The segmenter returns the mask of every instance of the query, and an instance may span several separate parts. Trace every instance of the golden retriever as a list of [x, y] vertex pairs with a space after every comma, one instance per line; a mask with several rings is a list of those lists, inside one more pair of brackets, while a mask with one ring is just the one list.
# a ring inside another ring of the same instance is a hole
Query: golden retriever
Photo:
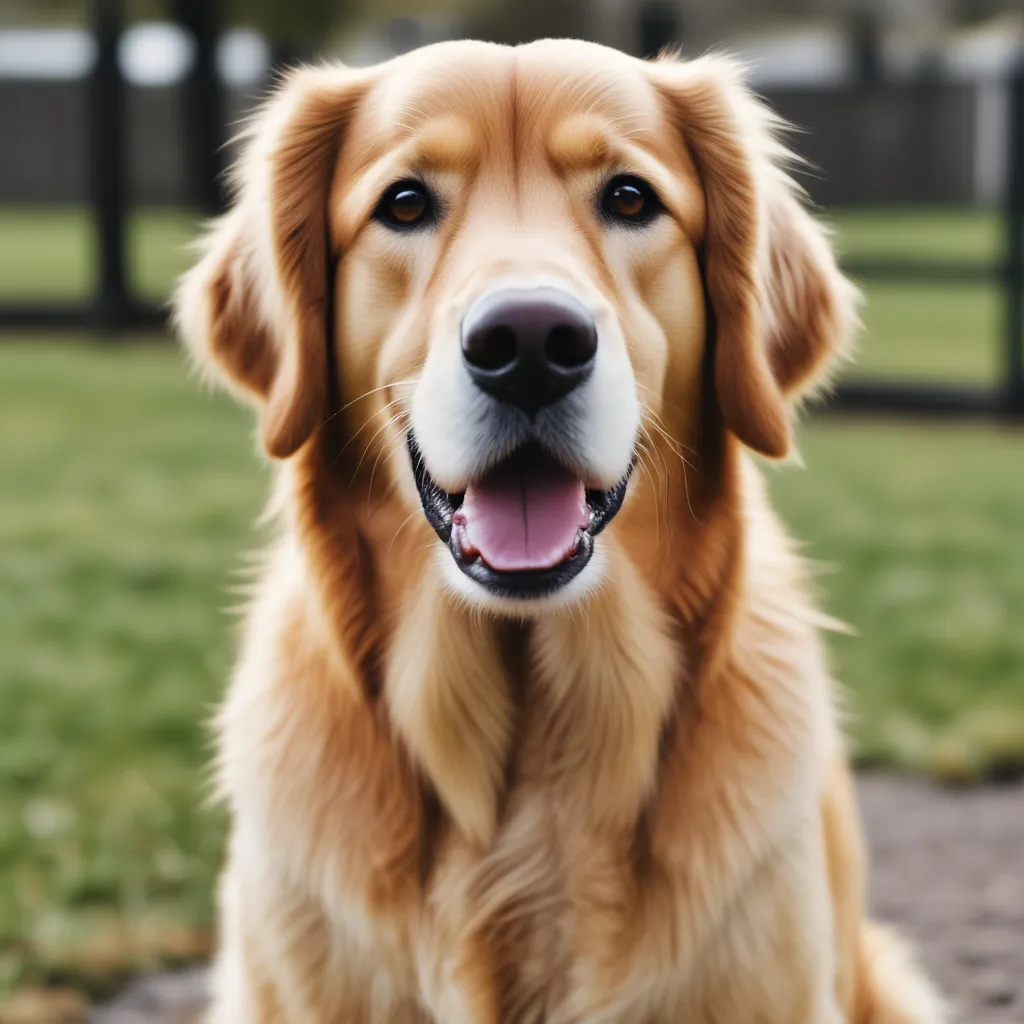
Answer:
[[263, 447], [279, 466], [273, 506], [281, 525], [250, 609], [241, 657], [218, 721], [218, 784], [232, 814], [211, 1022], [225, 1024], [630, 1022], [634, 1024], [934, 1024], [942, 1007], [897, 939], [865, 921], [859, 825], [805, 569], [772, 512], [750, 452], [781, 459], [791, 448], [791, 403], [815, 385], [856, 324], [856, 293], [838, 271], [825, 234], [798, 200], [771, 117], [724, 58], [643, 62], [593, 44], [546, 40], [514, 49], [471, 41], [433, 46], [363, 71], [335, 65], [291, 73], [254, 121], [236, 172], [234, 206], [214, 226], [177, 296], [177, 324], [196, 360], [257, 406]]

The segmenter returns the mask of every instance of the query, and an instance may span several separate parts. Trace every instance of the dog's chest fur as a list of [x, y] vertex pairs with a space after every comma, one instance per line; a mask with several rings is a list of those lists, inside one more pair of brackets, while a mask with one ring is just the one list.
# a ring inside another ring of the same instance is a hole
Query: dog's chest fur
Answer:
[[[259, 871], [258, 888], [273, 900], [257, 931], [276, 946], [265, 954], [302, 979], [301, 1008], [314, 1001], [317, 1020], [563, 1022], [659, 1020], [664, 978], [681, 978], [691, 923], [707, 919], [703, 898], [730, 899], [723, 847], [752, 861], [815, 804], [812, 736], [821, 731], [815, 706], [827, 714], [825, 690], [794, 686], [803, 677], [777, 640], [774, 667], [703, 692], [698, 713], [684, 655], [661, 605], [624, 562], [615, 569], [628, 585], [594, 595], [585, 620], [566, 614], [542, 618], [510, 636], [453, 609], [430, 588], [415, 589], [396, 626], [379, 698], [368, 699], [351, 664], [338, 658], [322, 616], [313, 615], [301, 561], [285, 553], [254, 611], [238, 677], [221, 717], [221, 787], [232, 801], [242, 860], [228, 875]], [[308, 919], [332, 939], [309, 940]]]
[[[649, 886], [649, 849], [643, 821], [611, 823], [594, 814], [579, 786], [576, 770], [586, 770], [584, 758], [555, 715], [545, 723], [537, 715], [519, 753], [504, 811], [492, 844], [484, 850], [466, 851], [471, 867], [463, 880], [466, 917], [461, 929], [469, 956], [481, 956], [496, 979], [501, 1021], [526, 1023], [580, 1018], [582, 995], [609, 991], [622, 981], [642, 927], [643, 904], [641, 889]], [[439, 866], [437, 883], [439, 895], [450, 886], [443, 866]]]
[[[477, 729], [474, 721], [453, 729], [457, 714], [442, 713], [443, 737], [413, 740], [439, 786], [440, 804], [448, 809], [429, 858], [425, 904], [428, 909], [427, 947], [452, 949], [452, 971], [494, 986], [501, 1021], [522, 1022], [578, 1019], [583, 1007], [568, 1008], [581, 993], [605, 992], [624, 976], [643, 913], [641, 890], [647, 883], [649, 852], [643, 817], [656, 788], [661, 735], [679, 678], [680, 660], [654, 607], [635, 595], [632, 610], [608, 599], [587, 623], [566, 615], [523, 629], [500, 630], [494, 641], [503, 671], [486, 684], [504, 695], [492, 713], [505, 719], [500, 727]], [[437, 685], [439, 694], [456, 694], [473, 683], [454, 670]], [[420, 651], [417, 693], [430, 688], [430, 675]], [[476, 805], [487, 809], [459, 826], [459, 808]], [[420, 729], [429, 718], [419, 706], [414, 719]], [[484, 834], [471, 835], [479, 820], [486, 821]], [[395, 689], [411, 688], [407, 679]]]
[[[641, 919], [648, 854], [643, 817], [657, 786], [661, 740], [681, 664], [656, 609], [634, 593], [630, 608], [610, 598], [592, 610], [589, 623], [560, 616], [510, 635], [488, 633], [477, 620], [453, 618], [432, 594], [407, 611], [408, 658], [397, 643], [386, 681], [396, 713], [366, 700], [343, 677], [307, 607], [282, 585], [265, 591], [278, 599], [257, 605], [239, 676], [221, 715], [222, 781], [238, 820], [267, 836], [253, 844], [273, 849], [286, 875], [301, 869], [304, 888], [313, 885], [311, 912], [321, 915], [349, 972], [359, 971], [342, 989], [384, 987], [400, 1003], [425, 997], [437, 1020], [488, 1019], [450, 1001], [492, 1001], [502, 1022], [557, 1021], [578, 992], [607, 992], [623, 976]], [[278, 678], [267, 647], [287, 651], [291, 678]], [[467, 697], [466, 686], [494, 691], [489, 705]], [[440, 665], [440, 645], [454, 646], [462, 657]], [[462, 718], [446, 701], [467, 700], [475, 713]], [[324, 979], [323, 998], [336, 986]]]

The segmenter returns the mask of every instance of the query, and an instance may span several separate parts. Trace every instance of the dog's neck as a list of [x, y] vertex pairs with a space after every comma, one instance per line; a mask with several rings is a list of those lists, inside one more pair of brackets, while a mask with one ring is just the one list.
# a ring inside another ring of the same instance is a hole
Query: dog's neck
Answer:
[[618, 829], [636, 821], [657, 787], [660, 751], [684, 708], [698, 705], [700, 688], [728, 655], [728, 640], [738, 607], [743, 567], [742, 469], [738, 449], [724, 434], [689, 473], [680, 459], [662, 454], [661, 476], [642, 481], [608, 537], [608, 582], [588, 597], [586, 605], [521, 624], [481, 615], [443, 593], [432, 560], [432, 537], [425, 523], [403, 524], [406, 514], [393, 497], [375, 499], [334, 462], [330, 445], [315, 440], [296, 458], [290, 484], [302, 492], [291, 506], [304, 512], [295, 525], [338, 651], [363, 680], [366, 699], [379, 704], [461, 832], [484, 844], [495, 832], [507, 795], [519, 784], [521, 771], [543, 774], [545, 787], [557, 787], [561, 779], [579, 795], [582, 779], [592, 798], [583, 801], [596, 828]]

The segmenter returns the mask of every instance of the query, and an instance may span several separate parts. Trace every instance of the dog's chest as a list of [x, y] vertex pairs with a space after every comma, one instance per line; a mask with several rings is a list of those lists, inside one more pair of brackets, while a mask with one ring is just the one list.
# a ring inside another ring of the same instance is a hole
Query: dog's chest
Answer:
[[[660, 705], [639, 713], [635, 696], [645, 688], [637, 672], [628, 673], [629, 687], [607, 665], [605, 673], [586, 679], [549, 680], [521, 698], [517, 737], [511, 746], [504, 791], [498, 795], [498, 827], [486, 847], [458, 839], [455, 827], [440, 848], [429, 905], [460, 908], [458, 921], [449, 919], [447, 930], [454, 946], [462, 945], [493, 981], [502, 1024], [555, 1024], [596, 1019], [642, 1021], [648, 1014], [629, 1011], [628, 989], [637, 990], [635, 972], [651, 894], [650, 852], [643, 810], [656, 784], [657, 735], [662, 721]], [[597, 701], [597, 695], [610, 693], [625, 700]]]
[[[637, 844], [636, 837], [596, 830], [566, 794], [555, 787], [529, 786], [515, 793], [491, 849], [472, 858], [472, 866], [462, 874], [462, 938], [470, 955], [481, 959], [496, 991], [502, 1024], [536, 1024], [587, 1019], [597, 1002], [614, 1001], [632, 960], [639, 919]], [[442, 869], [440, 876], [442, 886], [452, 885], [452, 877]]]

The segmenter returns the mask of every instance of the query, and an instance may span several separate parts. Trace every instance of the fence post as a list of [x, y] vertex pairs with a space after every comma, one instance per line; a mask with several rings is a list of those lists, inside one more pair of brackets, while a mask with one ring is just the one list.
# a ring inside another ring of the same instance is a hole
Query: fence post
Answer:
[[92, 158], [92, 189], [99, 274], [97, 295], [92, 313], [97, 326], [104, 329], [116, 329], [125, 326], [129, 317], [131, 304], [125, 281], [125, 222], [127, 181], [125, 171], [124, 88], [118, 61], [118, 48], [121, 32], [121, 0], [93, 0], [94, 28], [97, 56], [91, 82]]
[[660, 0], [647, 0], [641, 6], [639, 13], [639, 34], [640, 56], [646, 58], [655, 57], [665, 49], [679, 44], [681, 36], [681, 25], [679, 12], [676, 4]]
[[184, 135], [186, 141], [190, 189], [204, 213], [213, 214], [221, 211], [226, 205], [223, 175], [224, 161], [222, 146], [226, 113], [223, 91], [216, 64], [216, 46], [221, 23], [220, 0], [177, 0], [175, 11], [178, 22], [192, 34], [195, 44], [195, 60], [184, 89]]
[[1015, 417], [1024, 417], [1024, 60], [1017, 60], [1010, 80], [1007, 177], [1005, 191], [1004, 227], [1005, 231], [1004, 276], [1004, 371], [1005, 375], [1004, 398], [1005, 413]]

